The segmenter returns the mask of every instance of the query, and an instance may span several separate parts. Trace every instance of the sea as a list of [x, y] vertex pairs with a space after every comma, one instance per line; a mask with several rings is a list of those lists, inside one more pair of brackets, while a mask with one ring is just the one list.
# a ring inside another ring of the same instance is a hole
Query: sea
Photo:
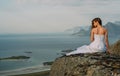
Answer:
[[[54, 61], [56, 58], [61, 56], [61, 51], [64, 50], [72, 49], [73, 50], [83, 45], [88, 45], [90, 42], [90, 37], [88, 36], [80, 36], [68, 34], [60, 33], [44, 33], [40, 34], [4, 34], [6, 35], [2, 34], [0, 36], [0, 58], [2, 58], [14, 56], [29, 56], [30, 58], [31, 59], [19, 60], [0, 60], [0, 76], [9, 75], [23, 74], [26, 73], [37, 72], [47, 70], [51, 69], [50, 68], [50, 66], [44, 66], [43, 63], [46, 62]], [[111, 44], [112, 44], [118, 40], [119, 40], [119, 37], [113, 37], [109, 38], [110, 45]]]

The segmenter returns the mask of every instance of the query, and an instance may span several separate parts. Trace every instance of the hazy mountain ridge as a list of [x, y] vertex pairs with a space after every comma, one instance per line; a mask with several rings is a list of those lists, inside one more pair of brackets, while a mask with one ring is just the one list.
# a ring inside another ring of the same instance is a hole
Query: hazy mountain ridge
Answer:
[[109, 36], [116, 36], [120, 35], [120, 22], [119, 24], [117, 23], [108, 22], [105, 26], [105, 29], [106, 27], [109, 33]]
[[85, 31], [89, 30], [89, 26], [78, 26], [74, 27], [70, 29], [65, 30], [65, 32], [75, 34], [75, 33], [79, 33], [81, 31]]
[[[120, 36], [120, 21], [115, 21], [117, 22], [112, 23], [114, 22], [108, 22], [107, 24], [103, 25], [108, 31], [109, 32], [109, 36]], [[67, 30], [67, 32], [71, 33], [73, 35], [83, 36], [87, 36], [90, 35], [91, 26], [78, 26], [72, 29]]]

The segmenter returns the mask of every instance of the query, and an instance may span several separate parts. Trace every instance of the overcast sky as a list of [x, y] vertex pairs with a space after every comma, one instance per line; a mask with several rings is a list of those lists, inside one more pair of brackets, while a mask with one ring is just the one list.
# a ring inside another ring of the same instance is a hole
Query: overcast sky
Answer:
[[83, 26], [90, 25], [91, 25], [91, 20], [95, 17], [100, 17], [103, 21], [103, 25], [110, 21], [112, 22], [116, 21], [120, 21], [120, 0], [0, 0], [0, 34], [15, 33], [39, 33], [58, 32], [62, 32], [67, 29], [74, 28], [72, 27], [80, 26], [85, 25]]

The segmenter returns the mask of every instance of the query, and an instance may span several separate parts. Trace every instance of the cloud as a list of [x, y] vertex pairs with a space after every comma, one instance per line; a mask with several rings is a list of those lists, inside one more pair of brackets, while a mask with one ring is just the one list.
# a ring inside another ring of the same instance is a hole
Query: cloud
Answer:
[[0, 8], [0, 33], [32, 33], [51, 32], [60, 32], [73, 27], [83, 25], [89, 25], [91, 24], [91, 20], [95, 17], [101, 17], [103, 20], [103, 24], [104, 24], [109, 21], [115, 21], [120, 19], [119, 14], [120, 16], [120, 11], [119, 7], [120, 1], [118, 0], [112, 1], [114, 0], [10, 0], [3, 0], [2, 4], [0, 1], [1, 10]]
[[25, 4], [34, 4], [47, 5], [62, 5], [73, 4], [78, 1], [80, 0], [15, 0], [15, 3], [22, 5]]

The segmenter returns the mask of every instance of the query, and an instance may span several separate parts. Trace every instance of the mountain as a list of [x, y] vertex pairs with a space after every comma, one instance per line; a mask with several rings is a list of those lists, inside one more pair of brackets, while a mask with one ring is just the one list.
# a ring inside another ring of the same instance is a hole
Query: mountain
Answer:
[[109, 22], [105, 25], [105, 29], [106, 27], [109, 33], [109, 36], [115, 36], [120, 35], [120, 22], [119, 24], [115, 22], [116, 23]]
[[73, 35], [77, 35], [82, 36], [90, 34], [88, 31], [89, 30], [82, 29], [81, 30], [72, 34]]
[[87, 31], [89, 28], [89, 26], [78, 26], [74, 27], [70, 29], [65, 30], [66, 33], [70, 33], [74, 34], [79, 32], [82, 31]]
[[115, 21], [115, 24], [120, 25], [120, 21]]
[[[108, 30], [109, 33], [109, 36], [120, 36], [120, 21], [117, 21], [113, 23], [111, 22], [109, 22], [103, 26]], [[68, 31], [71, 32], [72, 35], [75, 35], [82, 36], [80, 35], [85, 36], [91, 35], [90, 34], [91, 27], [89, 26], [79, 26], [75, 28], [74, 28]]]

